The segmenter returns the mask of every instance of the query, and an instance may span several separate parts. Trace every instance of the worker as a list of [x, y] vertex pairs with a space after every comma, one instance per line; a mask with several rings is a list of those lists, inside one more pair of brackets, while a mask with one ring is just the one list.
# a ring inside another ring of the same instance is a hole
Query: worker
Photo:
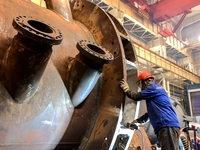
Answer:
[[154, 82], [154, 77], [148, 72], [142, 72], [138, 77], [137, 83], [141, 90], [140, 92], [134, 92], [129, 89], [129, 86], [125, 80], [126, 79], [122, 79], [120, 82], [120, 86], [126, 95], [127, 96], [135, 101], [146, 100], [147, 112], [142, 116], [128, 124], [140, 123], [144, 123], [149, 120], [152, 125], [162, 150], [178, 150], [179, 148], [180, 125], [175, 112], [172, 107], [172, 105], [168, 96], [166, 92], [162, 86]]

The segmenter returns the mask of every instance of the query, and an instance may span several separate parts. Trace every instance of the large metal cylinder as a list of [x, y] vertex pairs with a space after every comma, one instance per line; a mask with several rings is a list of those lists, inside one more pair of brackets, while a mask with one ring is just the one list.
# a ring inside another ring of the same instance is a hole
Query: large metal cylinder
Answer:
[[[7, 50], [11, 45], [12, 41], [16, 44], [18, 44], [18, 40], [12, 38], [18, 33], [11, 27], [14, 16], [31, 16], [43, 21], [43, 23], [62, 32], [63, 39], [61, 44], [53, 47], [52, 55], [50, 48], [53, 44], [43, 41], [38, 45], [30, 44], [26, 43], [27, 39], [20, 35], [21, 40], [24, 42], [22, 47], [26, 50], [22, 52], [27, 56], [32, 55], [36, 56], [38, 52], [38, 46], [42, 43], [49, 45], [48, 48], [42, 46], [41, 51], [45, 54], [46, 60], [41, 66], [39, 73], [32, 70], [23, 77], [29, 76], [29, 82], [35, 83], [36, 91], [30, 99], [21, 103], [17, 103], [13, 101], [11, 95], [7, 92], [3, 86], [0, 86], [1, 95], [0, 99], [1, 103], [0, 118], [2, 121], [0, 124], [1, 129], [0, 148], [7, 150], [18, 149], [23, 150], [27, 149], [32, 150], [40, 149], [44, 150], [55, 149], [82, 149], [90, 150], [94, 148], [99, 149], [108, 149], [113, 138], [119, 118], [119, 114], [125, 99], [123, 91], [119, 88], [119, 81], [126, 76], [126, 72], [124, 60], [124, 47], [128, 41], [125, 39], [122, 40], [118, 31], [112, 20], [107, 13], [91, 2], [83, 0], [79, 9], [75, 8], [76, 3], [66, 0], [49, 0], [48, 6], [51, 6], [51, 10], [45, 9], [25, 0], [10, 0], [8, 1], [0, 1], [0, 10], [2, 10], [0, 14], [1, 25], [0, 26], [0, 58], [2, 61]], [[115, 57], [111, 63], [101, 66], [101, 76], [83, 103], [75, 109], [71, 102], [71, 92], [68, 84], [73, 82], [76, 78], [67, 78], [71, 75], [73, 76], [74, 71], [84, 69], [75, 62], [75, 69], [67, 69], [74, 59], [78, 55], [79, 51], [76, 46], [77, 41], [85, 40], [93, 42], [103, 47]], [[22, 61], [18, 67], [23, 66], [24, 61], [30, 61], [23, 58], [20, 52], [21, 48], [17, 45], [17, 51], [13, 51], [13, 55], [8, 55], [9, 64], [11, 64], [11, 58], [14, 58], [14, 53], [19, 56], [18, 61]], [[2, 76], [0, 80], [11, 85], [9, 75], [6, 82]], [[31, 72], [38, 77], [35, 79], [32, 78]], [[51, 29], [41, 31], [49, 33], [50, 35]], [[29, 22], [32, 25], [36, 27], [37, 23]], [[14, 65], [10, 68], [16, 71]], [[21, 90], [24, 95], [28, 92]], [[72, 14], [72, 18], [67, 16]], [[52, 39], [48, 35], [46, 38]], [[127, 47], [132, 47], [129, 43]], [[44, 52], [44, 47], [48, 52]], [[2, 70], [1, 74], [6, 73]], [[32, 38], [31, 35], [26, 38]], [[38, 82], [32, 82], [36, 79]], [[25, 82], [27, 88], [28, 82]], [[9, 91], [15, 91], [15, 88]], [[32, 52], [28, 53], [29, 49]], [[25, 66], [30, 67], [27, 64]]]

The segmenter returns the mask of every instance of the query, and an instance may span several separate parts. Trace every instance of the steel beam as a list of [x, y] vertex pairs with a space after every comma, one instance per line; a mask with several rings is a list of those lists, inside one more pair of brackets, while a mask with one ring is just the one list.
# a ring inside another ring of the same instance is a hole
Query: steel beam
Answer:
[[190, 71], [183, 68], [174, 63], [159, 55], [153, 52], [147, 48], [144, 47], [133, 41], [135, 49], [137, 56], [142, 58], [146, 60], [163, 68], [166, 70], [168, 70], [182, 77], [191, 81], [192, 82], [199, 84], [200, 82], [200, 76], [197, 75], [191, 72]]

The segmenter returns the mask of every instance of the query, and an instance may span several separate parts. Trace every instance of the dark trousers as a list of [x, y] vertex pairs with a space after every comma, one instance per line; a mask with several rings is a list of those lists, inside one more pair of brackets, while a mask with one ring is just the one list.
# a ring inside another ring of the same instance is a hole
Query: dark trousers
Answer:
[[159, 129], [159, 131], [157, 133], [157, 137], [161, 147], [161, 150], [179, 150], [179, 141], [180, 129], [175, 127], [166, 127]]

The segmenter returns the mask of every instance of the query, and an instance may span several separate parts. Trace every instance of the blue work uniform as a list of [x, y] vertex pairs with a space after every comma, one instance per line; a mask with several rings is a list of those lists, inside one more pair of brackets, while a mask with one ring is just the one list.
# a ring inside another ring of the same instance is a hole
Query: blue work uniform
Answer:
[[180, 125], [176, 114], [172, 107], [172, 105], [168, 96], [165, 90], [161, 85], [157, 84], [154, 82], [153, 82], [143, 90], [142, 91], [137, 93], [137, 96], [130, 91], [126, 93], [127, 96], [137, 101], [140, 100], [146, 100], [146, 104], [148, 113], [148, 116], [156, 134], [157, 134], [158, 130], [164, 127], [176, 127], [180, 128]]

